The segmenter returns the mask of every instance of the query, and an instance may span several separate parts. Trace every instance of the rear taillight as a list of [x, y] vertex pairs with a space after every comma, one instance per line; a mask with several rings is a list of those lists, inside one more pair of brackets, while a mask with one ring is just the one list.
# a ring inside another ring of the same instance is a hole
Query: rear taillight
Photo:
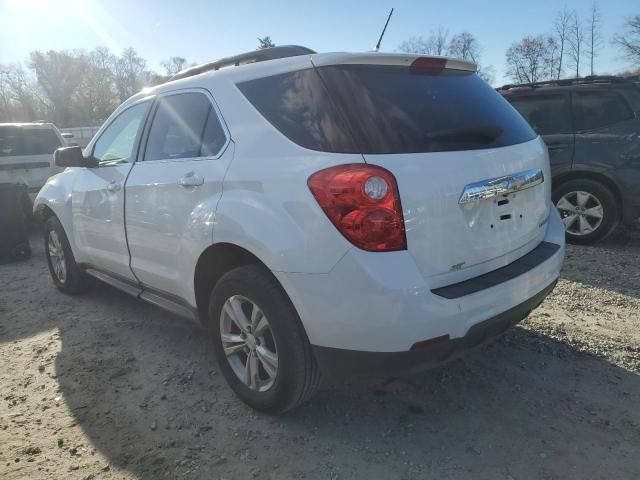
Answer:
[[407, 248], [403, 215], [395, 178], [389, 171], [381, 167], [367, 164], [347, 164], [328, 168], [315, 173], [308, 179], [308, 185], [319, 204], [336, 228], [355, 246], [368, 251], [388, 251], [403, 250]]

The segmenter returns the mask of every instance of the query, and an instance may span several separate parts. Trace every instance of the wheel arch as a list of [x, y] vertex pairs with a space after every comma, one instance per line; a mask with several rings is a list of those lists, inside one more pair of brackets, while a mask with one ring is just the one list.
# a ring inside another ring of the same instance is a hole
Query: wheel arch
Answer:
[[49, 218], [56, 215], [54, 211], [46, 204], [41, 203], [34, 206], [34, 214], [39, 223], [42, 224]]
[[256, 255], [245, 248], [232, 243], [221, 242], [213, 244], [206, 248], [200, 255], [196, 263], [193, 280], [196, 305], [200, 318], [204, 322], [207, 317], [207, 313], [210, 294], [216, 284], [224, 274], [233, 269], [242, 266], [252, 264], [260, 265], [267, 272], [275, 278], [264, 262], [259, 259]]

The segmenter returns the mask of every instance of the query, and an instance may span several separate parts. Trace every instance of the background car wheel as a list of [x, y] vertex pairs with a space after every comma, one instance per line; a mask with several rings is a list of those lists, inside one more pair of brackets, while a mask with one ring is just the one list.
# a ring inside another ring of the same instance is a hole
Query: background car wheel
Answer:
[[589, 244], [604, 238], [614, 230], [619, 222], [619, 214], [618, 203], [613, 193], [605, 186], [599, 182], [588, 179], [579, 179], [560, 184], [553, 192], [553, 201], [565, 225], [567, 241], [578, 244]]
[[250, 265], [234, 269], [223, 276], [212, 291], [207, 328], [212, 340], [216, 357], [225, 378], [236, 395], [254, 409], [268, 413], [279, 414], [291, 409], [310, 398], [319, 384], [319, 373], [310, 345], [298, 316], [286, 293], [268, 271], [258, 265]]
[[44, 233], [45, 253], [51, 276], [57, 288], [64, 293], [73, 294], [78, 294], [87, 291], [94, 283], [93, 279], [86, 274], [76, 263], [67, 238], [62, 226], [57, 217], [53, 216], [48, 218], [45, 224]]

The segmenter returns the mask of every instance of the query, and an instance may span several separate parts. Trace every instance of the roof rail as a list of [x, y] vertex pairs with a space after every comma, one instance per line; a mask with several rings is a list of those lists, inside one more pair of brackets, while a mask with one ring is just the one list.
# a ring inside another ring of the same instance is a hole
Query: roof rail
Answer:
[[587, 84], [627, 83], [632, 82], [631, 78], [625, 78], [617, 76], [586, 76], [588, 77], [543, 81], [521, 84], [508, 84], [498, 88], [499, 91], [508, 90], [519, 88], [535, 88], [550, 87], [563, 86]]
[[294, 45], [286, 45], [267, 48], [241, 54], [225, 58], [212, 62], [188, 68], [179, 72], [167, 81], [171, 81], [189, 77], [213, 70], [218, 70], [225, 67], [236, 66], [253, 63], [283, 58], [317, 53], [306, 47]]

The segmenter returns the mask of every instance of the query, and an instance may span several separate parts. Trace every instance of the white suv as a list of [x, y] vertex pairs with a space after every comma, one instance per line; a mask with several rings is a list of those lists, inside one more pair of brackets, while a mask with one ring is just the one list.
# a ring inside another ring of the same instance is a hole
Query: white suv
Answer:
[[57, 150], [56, 163], [67, 170], [50, 179], [36, 199], [36, 211], [46, 219], [46, 252], [54, 282], [62, 292], [77, 293], [87, 288], [89, 275], [152, 303], [203, 323], [227, 382], [242, 400], [258, 410], [280, 413], [309, 398], [321, 378], [368, 372], [379, 374], [437, 364], [497, 334], [527, 316], [555, 286], [564, 257], [564, 227], [550, 200], [549, 164], [546, 146], [512, 107], [474, 73], [475, 66], [456, 60], [399, 54], [317, 54], [302, 47], [277, 47], [189, 69], [169, 82], [137, 94], [118, 108], [83, 152], [76, 146]]

